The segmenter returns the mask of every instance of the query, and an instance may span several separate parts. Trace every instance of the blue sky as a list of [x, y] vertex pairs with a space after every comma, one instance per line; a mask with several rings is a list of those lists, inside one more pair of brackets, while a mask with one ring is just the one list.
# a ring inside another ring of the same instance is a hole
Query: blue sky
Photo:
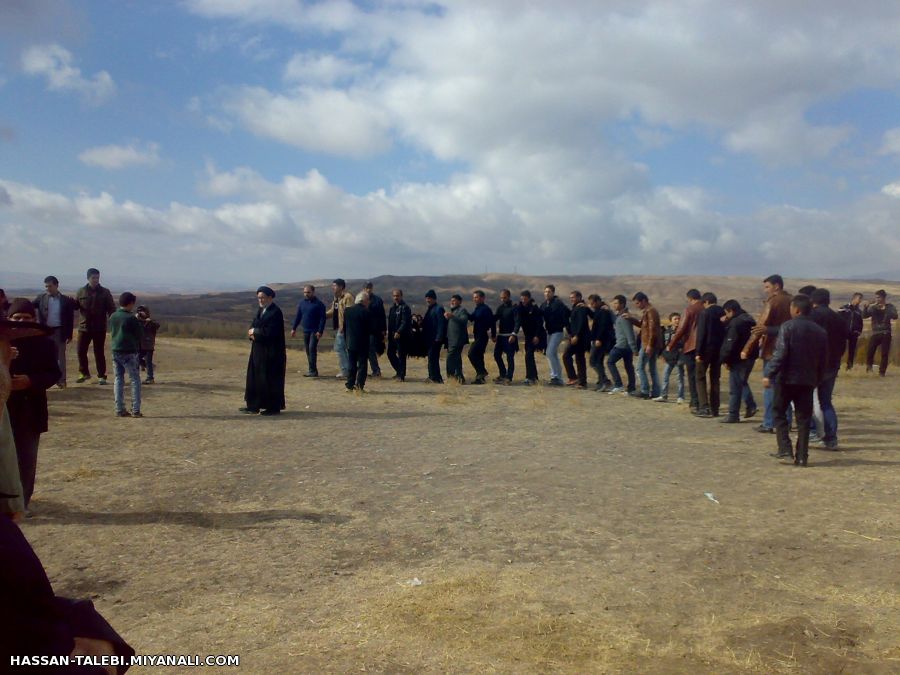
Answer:
[[305, 3], [300, 0], [186, 0], [161, 3], [46, 0], [15, 0], [0, 5], [0, 225], [9, 273], [55, 274], [76, 283], [89, 265], [120, 278], [236, 286], [321, 277], [497, 271], [544, 273], [773, 273], [812, 277], [849, 276], [900, 269], [900, 5], [825, 1], [807, 9], [760, 2], [730, 6], [709, 0], [675, 2], [439, 3], [410, 1]]

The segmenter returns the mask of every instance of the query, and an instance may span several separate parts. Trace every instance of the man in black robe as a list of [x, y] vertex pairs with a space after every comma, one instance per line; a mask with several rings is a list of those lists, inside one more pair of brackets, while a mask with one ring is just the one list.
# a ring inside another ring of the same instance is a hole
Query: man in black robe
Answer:
[[349, 392], [355, 389], [364, 393], [367, 376], [367, 369], [371, 346], [371, 339], [376, 330], [376, 321], [369, 309], [370, 295], [365, 290], [356, 296], [354, 305], [345, 310], [343, 328], [346, 343], [349, 357], [349, 370], [345, 386]]
[[265, 285], [257, 289], [259, 308], [248, 334], [252, 346], [248, 364], [245, 394], [246, 407], [239, 409], [245, 414], [278, 415], [285, 407], [284, 389], [285, 385], [286, 361], [285, 329], [282, 311], [274, 302], [275, 291]]

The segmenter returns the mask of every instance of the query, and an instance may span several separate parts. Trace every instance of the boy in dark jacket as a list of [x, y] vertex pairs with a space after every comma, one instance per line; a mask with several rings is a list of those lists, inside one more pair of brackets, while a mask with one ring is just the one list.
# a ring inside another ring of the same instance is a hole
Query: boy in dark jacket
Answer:
[[[654, 401], [661, 402], [667, 402], [669, 385], [672, 372], [677, 370], [677, 404], [684, 404], [685, 382], [685, 367], [681, 360], [683, 343], [679, 342], [670, 349], [666, 349], [661, 353], [665, 363], [660, 394]], [[677, 312], [669, 314], [669, 324], [664, 330], [664, 344], [669, 345], [680, 324], [681, 315]]]
[[[142, 417], [141, 408], [141, 387], [139, 357], [143, 332], [141, 323], [133, 313], [137, 298], [133, 293], [125, 292], [119, 296], [119, 308], [110, 317], [108, 322], [111, 335], [111, 345], [115, 372], [114, 389], [116, 416], [121, 417]], [[127, 372], [131, 382], [132, 408], [130, 413], [125, 409], [124, 392], [124, 379]]]
[[702, 295], [703, 310], [698, 320], [696, 343], [696, 374], [699, 408], [694, 414], [701, 417], [718, 417], [720, 404], [720, 389], [721, 367], [719, 355], [725, 335], [725, 328], [721, 320], [725, 313], [717, 303], [717, 298], [714, 293], [707, 292]]
[[547, 335], [544, 325], [543, 313], [540, 307], [535, 303], [530, 290], [523, 290], [520, 294], [520, 302], [518, 308], [521, 329], [524, 337], [525, 349], [526, 385], [532, 385], [538, 383], [538, 375], [534, 352], [544, 351], [547, 346]]
[[563, 360], [569, 386], [576, 386], [580, 389], [585, 389], [587, 384], [586, 361], [586, 353], [590, 347], [589, 309], [584, 302], [581, 291], [574, 290], [570, 294], [570, 299], [572, 306], [567, 328], [569, 336], [569, 343], [563, 353]]
[[155, 382], [154, 375], [154, 366], [153, 357], [155, 349], [155, 342], [157, 333], [160, 327], [159, 323], [151, 318], [149, 309], [143, 305], [137, 307], [135, 315], [142, 325], [142, 335], [139, 356], [140, 365], [142, 369], [146, 370], [147, 375], [144, 384], [152, 384]]
[[598, 377], [595, 389], [601, 392], [607, 392], [612, 386], [612, 381], [607, 377], [604, 362], [606, 356], [612, 348], [615, 342], [615, 336], [613, 327], [615, 316], [603, 302], [602, 298], [596, 294], [590, 294], [588, 298], [590, 308], [591, 324], [590, 338], [591, 342], [589, 361], [590, 366], [596, 371]]
[[731, 299], [723, 304], [726, 332], [719, 356], [720, 363], [729, 369], [729, 398], [728, 413], [721, 421], [725, 423], [739, 423], [740, 406], [742, 398], [746, 406], [746, 418], [752, 417], [756, 413], [757, 407], [748, 383], [748, 379], [756, 360], [756, 350], [746, 359], [741, 359], [741, 349], [749, 340], [752, 328], [756, 323], [752, 316], [744, 311], [737, 300]]

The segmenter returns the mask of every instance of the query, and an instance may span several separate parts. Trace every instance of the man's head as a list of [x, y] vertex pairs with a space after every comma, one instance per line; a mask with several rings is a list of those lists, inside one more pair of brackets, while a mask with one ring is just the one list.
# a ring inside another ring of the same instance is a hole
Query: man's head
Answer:
[[858, 306], [862, 302], [864, 295], [859, 292], [855, 292], [852, 297], [850, 303], [853, 306]]
[[59, 293], [59, 283], [58, 279], [54, 276], [47, 276], [44, 280], [44, 285], [46, 290], [50, 295], [55, 296]]
[[717, 297], [714, 293], [710, 292], [706, 292], [701, 296], [701, 300], [704, 306], [705, 307], [709, 307], [717, 304]]
[[784, 286], [783, 278], [777, 274], [773, 274], [763, 280], [763, 287], [765, 292], [768, 297], [771, 297], [783, 290]]
[[144, 305], [140, 305], [135, 308], [135, 313], [137, 317], [143, 320], [149, 318], [150, 312], [148, 308]]
[[602, 299], [599, 295], [595, 294], [590, 294], [588, 297], [588, 303], [591, 308], [595, 310], [602, 308]]
[[802, 287], [798, 290], [798, 294], [805, 295], [811, 298], [813, 293], [816, 289], [816, 286], [812, 285], [807, 285]]
[[400, 304], [403, 300], [403, 292], [400, 288], [396, 288], [392, 290], [392, 299], [395, 304]]
[[701, 292], [697, 289], [693, 288], [686, 291], [686, 297], [689, 303], [693, 304], [701, 301]]
[[436, 303], [436, 297], [437, 299], [436, 293], [432, 288], [426, 292], [425, 297], [426, 304], [430, 307], [434, 306]]
[[547, 284], [544, 289], [544, 296], [547, 301], [551, 300], [555, 296], [556, 292], [555, 286], [552, 284]]
[[9, 306], [8, 316], [10, 320], [20, 322], [31, 322], [35, 321], [35, 309], [32, 302], [25, 298], [14, 298]]
[[681, 315], [677, 312], [671, 312], [668, 318], [670, 323], [676, 330], [680, 323]]
[[733, 317], [742, 313], [742, 308], [738, 301], [734, 299], [729, 299], [723, 304], [723, 308], [725, 315], [728, 320], [732, 319]]
[[876, 291], [875, 296], [876, 302], [879, 304], [885, 304], [887, 297], [886, 292], [884, 289]]
[[341, 278], [336, 278], [332, 283], [332, 288], [335, 298], [342, 296], [346, 288], [346, 284], [345, 280]]
[[644, 310], [649, 306], [649, 298], [645, 293], [641, 292], [637, 292], [633, 297], [633, 301], [639, 309]]
[[355, 298], [355, 304], [364, 306], [368, 306], [370, 301], [370, 294], [365, 290], [358, 293]]
[[520, 294], [520, 300], [522, 304], [529, 304], [533, 301], [532, 294], [529, 290], [523, 290]]
[[500, 299], [502, 303], [506, 303], [510, 302], [511, 296], [511, 291], [508, 289], [502, 289], [500, 293]]
[[136, 296], [132, 293], [127, 291], [122, 293], [119, 297], [119, 306], [124, 309], [130, 311], [134, 308], [136, 301]]
[[374, 294], [374, 287], [373, 282], [369, 281], [364, 285], [364, 290], [371, 295]]
[[462, 299], [461, 295], [457, 294], [453, 294], [450, 299], [450, 305], [451, 309], [454, 309], [460, 307], [462, 303]]
[[573, 306], [578, 304], [583, 301], [583, 297], [581, 292], [577, 290], [570, 291], [569, 299]]
[[828, 307], [830, 304], [830, 292], [824, 288], [817, 288], [810, 296], [811, 301], [814, 306], [823, 306]]
[[485, 301], [485, 293], [481, 290], [475, 290], [472, 295], [473, 302], [477, 305], [482, 305]]
[[620, 313], [624, 311], [627, 307], [627, 301], [624, 295], [615, 295], [612, 301], [612, 307], [615, 312]]
[[265, 308], [273, 302], [275, 295], [275, 291], [267, 286], [262, 286], [257, 289], [257, 297], [258, 303], [261, 308]]
[[86, 275], [89, 285], [93, 288], [99, 287], [100, 279], [100, 273], [98, 269], [94, 268], [89, 268], [86, 273]]
[[793, 297], [791, 304], [791, 313], [792, 317], [803, 316], [809, 315], [812, 309], [812, 304], [810, 298], [807, 296], [802, 294], [798, 294]]
[[303, 290], [303, 294], [306, 299], [311, 299], [315, 297], [315, 287], [312, 285], [306, 285]]

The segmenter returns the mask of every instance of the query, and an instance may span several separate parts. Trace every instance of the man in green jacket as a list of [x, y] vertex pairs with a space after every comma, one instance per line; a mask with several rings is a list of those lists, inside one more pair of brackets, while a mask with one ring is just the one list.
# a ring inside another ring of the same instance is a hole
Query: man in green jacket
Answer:
[[77, 351], [79, 364], [79, 375], [77, 382], [82, 383], [91, 378], [88, 358], [88, 348], [92, 342], [98, 377], [98, 384], [107, 385], [107, 365], [104, 351], [108, 318], [116, 309], [111, 292], [100, 284], [100, 271], [91, 267], [87, 272], [88, 283], [77, 291], [76, 301], [80, 314], [78, 333]]
[[465, 382], [462, 363], [462, 348], [469, 342], [468, 331], [469, 313], [461, 306], [462, 297], [455, 293], [450, 299], [450, 310], [444, 314], [447, 321], [447, 347], [448, 351], [446, 367], [448, 377], [456, 379], [461, 385]]
[[[139, 355], [143, 330], [141, 323], [133, 313], [136, 297], [133, 293], [123, 292], [119, 299], [119, 308], [109, 318], [109, 325], [115, 375], [114, 386], [116, 416], [121, 417], [142, 417], [141, 408], [141, 389]], [[132, 409], [130, 413], [125, 409], [124, 392], [124, 381], [126, 370], [130, 379], [132, 396]]]

